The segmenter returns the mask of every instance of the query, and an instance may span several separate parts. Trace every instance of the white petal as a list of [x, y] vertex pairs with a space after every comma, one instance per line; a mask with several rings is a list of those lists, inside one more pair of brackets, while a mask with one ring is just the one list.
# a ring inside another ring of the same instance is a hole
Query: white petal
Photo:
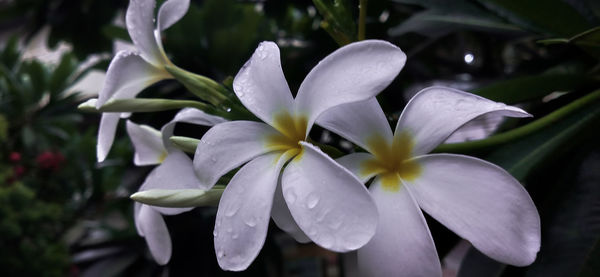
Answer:
[[366, 182], [375, 175], [374, 172], [368, 172], [368, 174], [364, 174], [363, 169], [363, 164], [368, 160], [374, 159], [373, 155], [369, 153], [357, 152], [358, 153], [353, 153], [340, 157], [335, 161], [347, 169], [360, 179], [362, 183]]
[[277, 134], [279, 133], [267, 124], [257, 122], [245, 121], [232, 121], [215, 125], [205, 133], [196, 150], [193, 162], [196, 174], [204, 187], [200, 188], [208, 189], [212, 187], [218, 180], [223, 175], [253, 158], [269, 151], [265, 146], [265, 136]]
[[533, 202], [525, 189], [507, 172], [497, 166], [482, 160], [466, 156], [445, 154], [424, 155], [414, 159], [423, 167], [421, 176], [409, 184], [410, 191], [417, 201], [420, 207], [451, 230], [471, 242], [473, 246], [488, 256], [501, 262], [518, 266], [528, 265], [533, 262], [540, 247], [540, 218]]
[[137, 233], [142, 237], [144, 237], [143, 230], [140, 221], [139, 216], [142, 204], [136, 201], [134, 201], [134, 222], [136, 229]]
[[163, 265], [167, 263], [170, 259], [172, 251], [172, 246], [169, 233], [165, 223], [161, 215], [147, 205], [142, 204], [140, 210], [138, 219], [140, 225], [143, 230], [144, 236], [147, 244], [153, 257], [158, 264]]
[[178, 21], [187, 13], [190, 4], [190, 0], [167, 0], [160, 8], [158, 14], [158, 24], [157, 22], [158, 29], [162, 31], [165, 30]]
[[110, 150], [113, 144], [119, 118], [119, 113], [102, 113], [98, 134], [97, 145], [97, 158], [98, 162], [104, 161]]
[[413, 155], [415, 156], [428, 153], [445, 140], [457, 129], [469, 121], [484, 114], [492, 112], [496, 112], [505, 116], [518, 117], [529, 117], [531, 115], [518, 108], [499, 103], [465, 92], [445, 87], [429, 87], [421, 91], [411, 99], [402, 113], [396, 127], [395, 134], [397, 135], [405, 131], [409, 132], [412, 136], [416, 144], [413, 150]]
[[[140, 188], [140, 191], [154, 189], [196, 189], [202, 186], [194, 173], [192, 161], [185, 153], [179, 150], [170, 151], [169, 153], [164, 161], [157, 167], [151, 171]], [[171, 208], [157, 207], [151, 207], [163, 214], [170, 215], [177, 214], [191, 210], [192, 208]]]
[[373, 140], [379, 138], [391, 145], [393, 137], [393, 133], [384, 113], [379, 104], [375, 98], [367, 99], [369, 100], [339, 105], [327, 110], [317, 118], [316, 123], [324, 128], [329, 130], [347, 139], [361, 147], [371, 152], [373, 144]]
[[307, 237], [297, 224], [293, 218], [291, 214], [283, 196], [281, 186], [281, 182], [278, 183], [274, 196], [273, 205], [271, 213], [271, 216], [276, 225], [291, 236], [297, 241], [301, 243], [306, 243], [310, 241], [310, 238]]
[[226, 121], [227, 120], [221, 117], [208, 114], [200, 110], [193, 108], [184, 108], [177, 113], [175, 117], [161, 128], [162, 137], [163, 145], [170, 151], [175, 149], [169, 139], [173, 134], [175, 127], [176, 123], [181, 122], [199, 125], [212, 126]]
[[319, 149], [305, 142], [301, 142], [303, 149], [301, 155], [294, 158], [283, 171], [282, 180], [282, 188], [284, 197], [292, 215], [298, 225], [311, 240], [324, 248], [339, 252], [345, 252], [357, 249], [366, 244], [374, 234], [378, 217], [376, 207], [367, 190], [353, 174], [338, 164]]
[[300, 86], [296, 99], [296, 110], [309, 116], [308, 125], [309, 130], [315, 120], [321, 113], [330, 108], [341, 104], [365, 100], [376, 95], [391, 83], [405, 64], [406, 56], [399, 48], [388, 42], [376, 40], [367, 40], [349, 44], [340, 48], [321, 61], [311, 71]]
[[166, 150], [162, 144], [161, 135], [159, 131], [149, 126], [136, 124], [128, 120], [126, 123], [126, 128], [135, 150], [134, 159], [134, 164], [139, 166], [148, 165], [159, 164], [163, 161], [167, 154]]
[[249, 162], [238, 171], [226, 188], [222, 195], [217, 213], [214, 234], [214, 242], [218, 263], [222, 269], [236, 271], [245, 270], [257, 256], [263, 245], [266, 237], [270, 216], [273, 197], [280, 171], [286, 159], [280, 159], [282, 153], [273, 153], [260, 156]]
[[169, 77], [168, 74], [145, 61], [141, 56], [135, 53], [126, 51], [120, 51], [113, 59], [109, 65], [102, 89], [99, 94], [96, 104], [97, 109], [107, 102], [110, 98], [119, 99], [125, 99], [134, 97], [145, 88], [161, 80]]
[[233, 87], [236, 94], [245, 107], [266, 123], [273, 125], [274, 115], [279, 112], [285, 112], [292, 113], [293, 99], [281, 67], [279, 49], [274, 42], [265, 41], [260, 44], [252, 56], [241, 69], [236, 76], [233, 83]]
[[130, 36], [137, 49], [141, 52], [141, 56], [150, 63], [156, 66], [163, 64], [163, 59], [154, 36], [154, 16], [155, 0], [131, 0], [126, 13], [126, 25]]
[[379, 221], [376, 234], [365, 246], [357, 251], [358, 257], [358, 266], [362, 276], [412, 276], [419, 277], [442, 276], [441, 267], [434, 243], [422, 213], [406, 188], [400, 184], [398, 191], [387, 191], [382, 186], [380, 178], [377, 178], [369, 189], [379, 211]]

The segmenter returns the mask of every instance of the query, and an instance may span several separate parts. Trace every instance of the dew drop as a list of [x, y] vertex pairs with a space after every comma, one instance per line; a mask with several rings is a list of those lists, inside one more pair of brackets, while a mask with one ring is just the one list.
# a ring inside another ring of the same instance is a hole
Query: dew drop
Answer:
[[311, 193], [307, 196], [306, 203], [307, 208], [312, 209], [316, 207], [320, 200], [319, 196], [318, 195], [314, 193]]
[[240, 208], [240, 206], [239, 204], [235, 204], [231, 206], [225, 211], [225, 216], [230, 217], [234, 216]]
[[285, 193], [285, 197], [288, 203], [291, 204], [295, 203], [297, 196], [293, 188], [289, 188]]
[[232, 109], [229, 107], [228, 106], [225, 110], [227, 111], [225, 112], [231, 112]]
[[215, 156], [211, 156], [210, 159], [212, 162], [216, 162], [217, 160], [217, 158]]
[[340, 218], [332, 217], [332, 219], [328, 224], [329, 227], [335, 230], [339, 229], [342, 224], [342, 220], [338, 219]]
[[255, 217], [254, 216], [250, 216], [250, 217], [245, 218], [244, 222], [247, 226], [251, 227], [255, 227], [257, 223], [257, 221]]
[[218, 258], [222, 258], [224, 256], [224, 252], [222, 250], [218, 250], [217, 253]]
[[237, 238], [238, 240], [239, 234], [238, 233], [234, 233], [232, 236], [232, 239], [236, 240]]

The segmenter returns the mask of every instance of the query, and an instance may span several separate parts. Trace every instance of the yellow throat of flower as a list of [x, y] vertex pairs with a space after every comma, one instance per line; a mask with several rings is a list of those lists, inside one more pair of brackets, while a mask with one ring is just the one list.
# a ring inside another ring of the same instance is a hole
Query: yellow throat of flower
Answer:
[[291, 151], [292, 155], [299, 157], [302, 153], [302, 149], [299, 142], [305, 140], [308, 121], [307, 117], [302, 115], [298, 116], [293, 116], [287, 112], [283, 112], [275, 115], [273, 125], [279, 132], [278, 134], [270, 135], [266, 138], [266, 147], [271, 150], [279, 150], [285, 152]]
[[367, 160], [361, 165], [361, 170], [360, 174], [365, 175], [380, 175], [383, 189], [390, 191], [398, 191], [400, 188], [400, 178], [409, 181], [413, 180], [419, 176], [421, 172], [421, 167], [417, 162], [409, 160], [412, 155], [412, 150], [414, 147], [414, 141], [411, 135], [407, 132], [401, 132], [395, 136], [391, 144], [380, 135], [376, 135], [367, 140], [367, 144], [375, 159]]

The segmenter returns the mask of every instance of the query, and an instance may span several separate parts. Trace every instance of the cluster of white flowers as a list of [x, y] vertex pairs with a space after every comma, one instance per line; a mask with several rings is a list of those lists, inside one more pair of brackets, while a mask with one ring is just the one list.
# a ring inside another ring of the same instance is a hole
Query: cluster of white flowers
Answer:
[[[451, 154], [427, 154], [465, 123], [483, 114], [496, 113], [513, 117], [529, 117], [526, 111], [443, 86], [423, 89], [407, 104], [393, 133], [375, 96], [390, 84], [404, 66], [407, 56], [393, 44], [377, 40], [366, 40], [344, 46], [323, 59], [305, 78], [294, 99], [281, 69], [279, 48], [272, 42], [262, 42], [234, 79], [233, 88], [237, 97], [246, 108], [262, 121], [231, 121], [191, 108], [183, 109], [160, 130], [127, 121], [127, 131], [135, 147], [135, 165], [159, 165], [149, 174], [139, 190], [160, 189], [211, 189], [224, 174], [240, 167], [225, 189], [219, 202], [214, 231], [214, 246], [219, 265], [226, 270], [240, 271], [246, 269], [258, 255], [264, 243], [270, 219], [299, 242], [313, 242], [324, 248], [338, 252], [356, 251], [359, 272], [365, 276], [441, 276], [440, 262], [421, 209], [462, 237], [483, 253], [501, 262], [521, 266], [532, 263], [540, 246], [540, 220], [535, 206], [525, 189], [508, 173], [499, 167], [477, 158]], [[97, 101], [98, 108], [111, 99], [132, 98], [148, 85], [171, 76], [163, 67], [170, 64], [161, 45], [160, 32], [180, 19], [187, 10], [190, 0], [167, 0], [159, 10], [156, 30], [153, 18], [155, 0], [131, 0], [126, 16], [129, 34], [140, 53], [119, 53], [110, 64], [106, 82]], [[135, 222], [139, 234], [145, 238], [157, 263], [166, 264], [171, 256], [171, 241], [161, 214], [169, 215], [187, 211], [193, 208], [167, 208], [135, 203]], [[354, 153], [334, 160], [309, 141], [308, 134], [315, 123], [349, 140], [367, 151]], [[177, 121], [212, 126], [201, 138], [192, 161], [185, 153], [172, 145], [170, 139]], [[98, 161], [104, 160], [112, 143], [120, 113], [103, 113], [98, 138]], [[374, 178], [368, 189], [364, 184]]]

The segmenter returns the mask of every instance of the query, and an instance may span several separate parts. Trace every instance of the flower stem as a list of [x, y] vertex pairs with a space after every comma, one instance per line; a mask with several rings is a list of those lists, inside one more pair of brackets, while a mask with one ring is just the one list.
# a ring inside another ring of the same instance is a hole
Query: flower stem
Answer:
[[543, 117], [528, 124], [512, 130], [491, 136], [485, 139], [459, 143], [443, 144], [437, 147], [433, 152], [465, 153], [483, 150], [496, 146], [511, 142], [536, 132], [556, 122], [570, 114], [585, 106], [600, 100], [600, 90], [596, 90], [570, 103]]
[[359, 3], [359, 13], [358, 30], [358, 34], [357, 36], [359, 41], [366, 39], [365, 38], [366, 26], [366, 20], [367, 4], [368, 0], [360, 0]]

